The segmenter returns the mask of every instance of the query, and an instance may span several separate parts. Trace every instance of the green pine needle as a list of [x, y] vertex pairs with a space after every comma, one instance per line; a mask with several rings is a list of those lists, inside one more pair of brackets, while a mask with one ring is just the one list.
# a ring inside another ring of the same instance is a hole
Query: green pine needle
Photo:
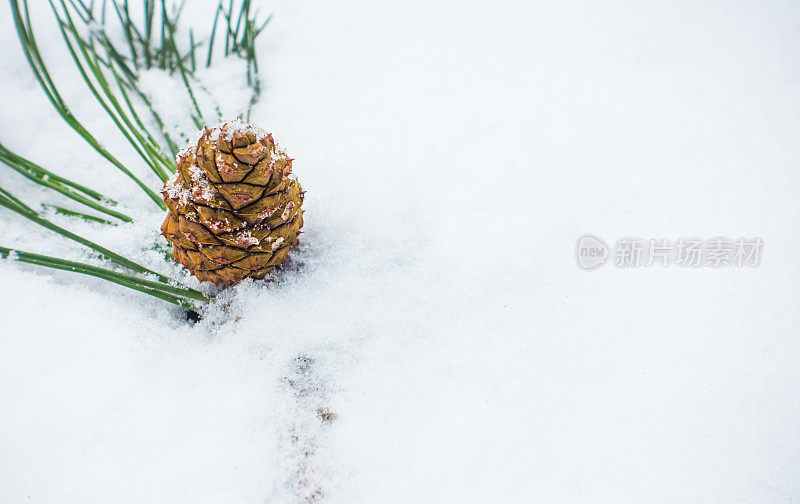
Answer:
[[117, 225], [116, 223], [96, 216], [86, 214], [55, 205], [49, 204], [42, 204], [43, 208], [51, 210], [59, 214], [77, 218], [88, 222], [92, 222], [115, 226]]
[[100, 143], [74, 116], [64, 101], [52, 80], [36, 43], [30, 23], [30, 18], [26, 0], [22, 0], [22, 9], [20, 5], [20, 0], [10, 0], [16, 29], [25, 55], [36, 78], [52, 105], [70, 127], [75, 131], [100, 154], [130, 178], [161, 208], [166, 210], [166, 206], [158, 195], [138, 178], [115, 157], [104, 148]]
[[[89, 248], [100, 254], [100, 256], [119, 265], [141, 274], [150, 275], [163, 284], [172, 285], [176, 283], [173, 279], [144, 267], [106, 248], [55, 224], [42, 216], [6, 190], [0, 187], [0, 205], [5, 207], [41, 226]], [[180, 289], [188, 295], [203, 295], [198, 291], [181, 285]]]
[[[195, 75], [199, 63], [197, 50], [205, 51], [205, 68], [212, 66], [217, 31], [220, 24], [225, 32], [224, 55], [242, 58], [246, 62], [247, 80], [252, 92], [247, 111], [247, 121], [260, 94], [260, 80], [256, 54], [256, 40], [273, 17], [257, 23], [251, 0], [219, 0], [209, 35], [197, 38], [194, 28], [188, 29], [188, 47], [178, 39], [180, 19], [185, 0], [169, 15], [166, 0], [142, 0], [143, 17], [134, 22], [127, 0], [102, 0], [98, 19], [94, 0], [48, 0], [71, 59], [93, 96], [146, 165], [164, 182], [174, 170], [174, 160], [178, 147], [150, 99], [139, 86], [139, 73], [147, 69], [157, 68], [179, 76], [192, 105], [191, 117], [196, 128], [204, 128], [205, 121], [195, 89], [199, 90], [214, 106], [216, 114], [221, 119], [222, 111], [212, 96]], [[195, 303], [209, 301], [201, 292], [183, 285], [55, 224], [8, 191], [0, 187], [0, 205], [49, 230], [92, 249], [102, 257], [149, 279], [73, 261], [0, 247], [0, 257], [9, 257], [22, 262], [94, 276], [190, 309], [196, 309]], [[27, 0], [9, 0], [16, 29], [23, 52], [36, 79], [46, 96], [63, 120], [98, 153], [137, 184], [162, 209], [166, 209], [163, 199], [106, 149], [72, 113], [60, 94], [39, 51], [31, 23]], [[0, 162], [41, 186], [55, 191], [91, 209], [124, 222], [132, 222], [130, 217], [114, 209], [117, 203], [89, 188], [59, 176], [0, 145]], [[51, 204], [41, 206], [60, 214], [92, 222], [113, 225], [111, 220]], [[109, 2], [125, 42], [118, 45], [106, 32], [106, 7]], [[147, 122], [137, 108], [150, 113]], [[179, 138], [186, 139], [186, 131], [177, 131]], [[87, 31], [80, 24], [93, 26]]]
[[182, 289], [140, 278], [112, 270], [82, 263], [18, 250], [0, 246], [0, 257], [17, 261], [91, 276], [112, 282], [150, 295], [183, 307], [187, 309], [198, 309], [194, 301], [208, 302], [208, 298], [201, 294], [188, 293]]
[[133, 222], [129, 216], [107, 207], [116, 205], [116, 203], [97, 192], [59, 176], [14, 153], [0, 143], [0, 161], [35, 183], [54, 190], [68, 197], [93, 209], [126, 222]]

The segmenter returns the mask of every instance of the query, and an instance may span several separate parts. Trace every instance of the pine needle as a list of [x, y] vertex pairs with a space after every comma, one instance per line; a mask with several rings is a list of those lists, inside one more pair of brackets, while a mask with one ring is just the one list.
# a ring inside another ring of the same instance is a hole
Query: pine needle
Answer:
[[[119, 265], [141, 274], [151, 275], [160, 282], [169, 285], [177, 282], [164, 275], [144, 267], [130, 260], [125, 257], [53, 223], [35, 211], [8, 191], [0, 187], [0, 205], [5, 207], [41, 226], [89, 248], [100, 254], [100, 256]], [[189, 295], [203, 295], [198, 291], [182, 286], [177, 288], [183, 289]]]
[[51, 103], [59, 114], [68, 124], [75, 131], [100, 154], [130, 178], [161, 208], [167, 210], [161, 198], [115, 157], [104, 148], [100, 143], [74, 116], [64, 101], [52, 80], [37, 46], [30, 23], [30, 19], [26, 0], [22, 0], [23, 9], [20, 9], [20, 0], [10, 0], [16, 29], [26, 57], [37, 80]]
[[118, 205], [114, 201], [93, 190], [57, 175], [11, 151], [0, 143], [0, 161], [35, 183], [52, 189], [75, 201], [83, 204], [93, 209], [126, 222], [132, 222], [131, 217], [107, 207]]
[[86, 214], [68, 209], [60, 206], [48, 204], [42, 204], [42, 208], [51, 210], [59, 214], [80, 219], [89, 222], [93, 222], [108, 225], [116, 226], [118, 224], [96, 216]]
[[0, 257], [30, 264], [78, 273], [98, 278], [142, 292], [188, 309], [197, 309], [197, 305], [189, 300], [195, 300], [207, 303], [208, 298], [201, 294], [188, 293], [181, 289], [140, 278], [112, 270], [82, 263], [18, 250], [0, 246]]

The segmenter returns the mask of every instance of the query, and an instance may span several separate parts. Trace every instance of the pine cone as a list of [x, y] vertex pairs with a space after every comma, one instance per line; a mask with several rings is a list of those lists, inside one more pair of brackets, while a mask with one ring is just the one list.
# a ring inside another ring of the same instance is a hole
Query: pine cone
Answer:
[[177, 173], [166, 183], [162, 193], [169, 212], [162, 226], [162, 233], [173, 245], [174, 258], [201, 281], [209, 281], [221, 286], [231, 285], [248, 277], [263, 278], [286, 259], [288, 252], [296, 245], [303, 222], [302, 204], [304, 192], [299, 183], [291, 174], [292, 160], [278, 149], [271, 135], [239, 120], [233, 120], [203, 131], [196, 145], [191, 145], [177, 155]]

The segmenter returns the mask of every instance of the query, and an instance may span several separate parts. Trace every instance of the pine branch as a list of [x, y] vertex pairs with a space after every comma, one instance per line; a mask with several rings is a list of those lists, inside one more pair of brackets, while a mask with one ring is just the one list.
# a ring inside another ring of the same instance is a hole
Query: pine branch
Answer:
[[49, 204], [42, 204], [42, 208], [51, 210], [59, 214], [80, 219], [88, 222], [92, 222], [115, 226], [117, 225], [116, 223], [96, 216], [86, 214], [55, 205]]
[[74, 130], [101, 155], [129, 177], [162, 209], [166, 211], [166, 206], [158, 195], [138, 178], [124, 165], [101, 145], [99, 141], [78, 121], [69, 109], [55, 86], [39, 51], [34, 37], [27, 5], [27, 0], [22, 0], [22, 10], [20, 6], [20, 0], [10, 0], [16, 29], [26, 58], [36, 78], [52, 105], [69, 126]]
[[52, 9], [58, 21], [59, 30], [71, 56], [83, 79], [93, 95], [134, 149], [164, 183], [168, 179], [167, 170], [162, 166], [163, 162], [159, 156], [160, 147], [156, 144], [151, 144], [133, 123], [111, 90], [108, 82], [100, 66], [100, 59], [94, 47], [93, 42], [84, 40], [79, 33], [68, 10], [64, 0], [59, 0], [63, 10], [63, 17], [54, 4], [52, 0], [49, 1]]
[[202, 129], [205, 126], [202, 112], [196, 99], [188, 78], [188, 73], [184, 66], [175, 41], [175, 28], [169, 19], [167, 13], [165, 0], [161, 0], [163, 25], [165, 25], [167, 30], [166, 34], [165, 45], [172, 53], [176, 59], [176, 64], [182, 80], [191, 100], [196, 116], [192, 115], [198, 129]]
[[0, 161], [35, 183], [54, 190], [68, 197], [93, 209], [126, 222], [133, 222], [130, 217], [120, 212], [110, 209], [105, 205], [116, 205], [116, 202], [105, 197], [99, 193], [55, 174], [16, 154], [0, 144]]
[[[192, 104], [192, 119], [198, 128], [204, 127], [204, 119], [198, 96], [209, 98], [220, 118], [223, 114], [214, 98], [196, 76], [198, 52], [204, 42], [202, 37], [195, 39], [195, 30], [188, 29], [188, 47], [178, 43], [179, 22], [185, 1], [169, 16], [165, 0], [142, 0], [144, 15], [139, 24], [132, 19], [128, 0], [102, 0], [100, 19], [95, 18], [95, 0], [48, 0], [71, 58], [93, 96], [140, 157], [163, 182], [174, 169], [174, 162], [166, 151], [173, 156], [179, 151], [152, 102], [139, 86], [139, 72], [155, 67], [179, 75]], [[77, 262], [0, 247], [0, 255], [33, 264], [94, 276], [191, 309], [194, 301], [208, 301], [203, 294], [57, 225], [0, 186], [0, 205], [43, 227], [93, 250], [102, 257], [149, 279]], [[27, 0], [10, 0], [15, 25], [25, 57], [45, 95], [65, 122], [102, 156], [130, 178], [162, 209], [166, 207], [161, 198], [103, 146], [72, 113], [60, 94], [39, 51], [31, 24]], [[219, 0], [208, 40], [206, 67], [211, 67], [220, 17], [225, 33], [224, 54], [241, 58], [246, 61], [247, 81], [253, 92], [247, 108], [247, 119], [260, 94], [260, 80], [256, 54], [256, 40], [272, 18], [257, 24], [251, 0], [230, 1], [226, 9], [223, 0]], [[102, 213], [130, 223], [131, 218], [111, 208], [115, 203], [97, 192], [52, 173], [0, 145], [0, 161], [32, 181]], [[106, 5], [110, 2], [126, 43], [116, 45], [106, 33]], [[94, 222], [113, 224], [108, 220], [60, 206], [46, 204], [41, 206], [59, 214]], [[152, 117], [146, 122], [137, 110], [143, 103]], [[88, 33], [79, 29], [80, 23], [91, 27]], [[146, 125], [155, 122], [161, 135]], [[197, 96], [195, 89], [206, 94]]]
[[[0, 205], [5, 207], [41, 226], [89, 248], [100, 254], [104, 258], [135, 272], [147, 275], [151, 275], [162, 284], [173, 285], [178, 283], [173, 279], [144, 267], [104, 247], [65, 229], [49, 221], [6, 190], [0, 187]], [[183, 286], [178, 286], [187, 296], [203, 295], [199, 291]]]
[[180, 289], [129, 275], [112, 270], [82, 263], [18, 250], [0, 246], [0, 257], [30, 264], [78, 273], [98, 278], [142, 292], [188, 309], [197, 309], [197, 305], [192, 300], [207, 302], [208, 298], [201, 294], [197, 295], [189, 295]]

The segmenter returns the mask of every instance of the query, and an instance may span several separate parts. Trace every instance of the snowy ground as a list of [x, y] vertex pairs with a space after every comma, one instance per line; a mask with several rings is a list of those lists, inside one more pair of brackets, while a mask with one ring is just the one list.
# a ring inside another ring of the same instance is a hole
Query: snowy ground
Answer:
[[[800, 134], [800, 5], [795, 2], [518, 2], [510, 1], [308, 2], [261, 3], [276, 16], [260, 48], [267, 87], [254, 117], [296, 158], [295, 170], [307, 190], [305, 239], [293, 268], [272, 285], [246, 283], [221, 295], [193, 328], [185, 324], [179, 311], [150, 298], [75, 276], [0, 261], [0, 502], [338, 503], [561, 502], [792, 502], [800, 499], [800, 271], [798, 138]], [[55, 116], [25, 65], [6, 6], [0, 9], [0, 120], [4, 144], [49, 167], [91, 184], [127, 203], [138, 224], [110, 231], [63, 221], [110, 247], [146, 261], [163, 216], [129, 182], [110, 168]], [[602, 268], [588, 273], [575, 265], [575, 241], [585, 232], [606, 238], [761, 237], [766, 245], [759, 268]], [[41, 42], [63, 92], [78, 115], [133, 166], [138, 160], [120, 142], [69, 66], [56, 32], [42, 29]], [[81, 250], [0, 208], [0, 244], [80, 258]], [[31, 202], [46, 194], [0, 167], [0, 181]], [[35, 18], [47, 27], [45, 2], [33, 1]], [[208, 23], [206, 2], [197, 1], [196, 19]], [[318, 410], [337, 414], [322, 422]]]

